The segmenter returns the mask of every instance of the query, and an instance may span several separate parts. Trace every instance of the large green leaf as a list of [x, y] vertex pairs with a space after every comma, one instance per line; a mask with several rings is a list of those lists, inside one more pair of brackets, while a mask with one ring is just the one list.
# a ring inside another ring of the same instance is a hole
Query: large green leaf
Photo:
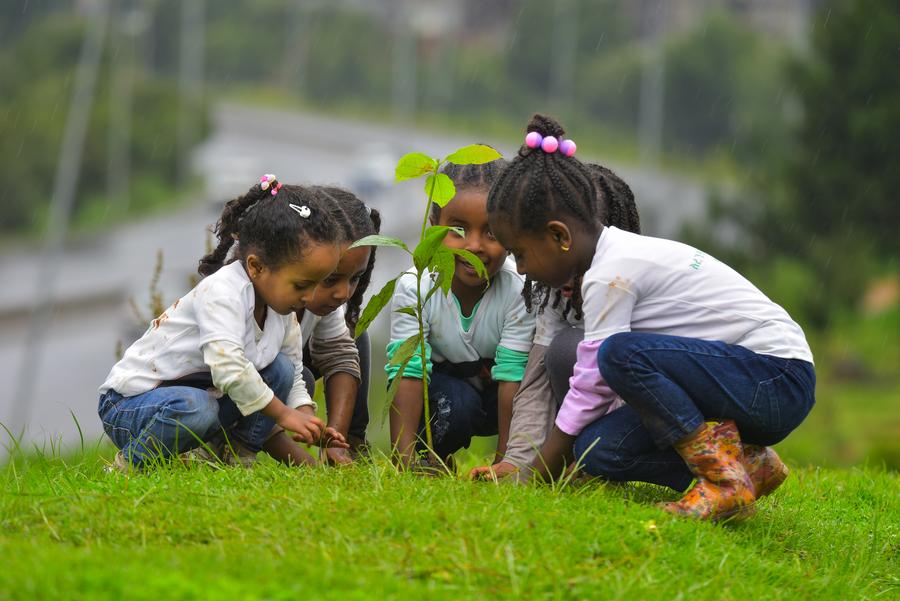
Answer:
[[413, 317], [417, 317], [416, 307], [412, 306], [408, 306], [406, 307], [402, 307], [395, 310], [394, 312], [409, 315]]
[[464, 259], [476, 269], [476, 273], [481, 277], [487, 279], [488, 275], [483, 263], [476, 255], [469, 251], [464, 249], [448, 248], [449, 252], [458, 255]]
[[448, 226], [431, 226], [426, 229], [423, 237], [413, 252], [414, 263], [417, 269], [421, 271], [427, 268], [435, 252], [441, 245], [443, 241], [450, 229]]
[[355, 328], [355, 336], [358, 337], [364, 332], [381, 311], [390, 301], [398, 278], [394, 278], [386, 283], [379, 292], [370, 299], [365, 308]]
[[483, 164], [503, 157], [498, 151], [488, 146], [479, 144], [474, 144], [460, 148], [446, 157], [445, 161], [461, 165], [468, 164]]
[[[439, 285], [445, 295], [449, 292], [454, 274], [455, 270], [455, 255], [448, 247], [441, 247], [435, 253], [433, 258], [431, 272], [437, 274], [437, 285], [432, 290], [437, 289]], [[430, 290], [429, 294], [433, 293]]]
[[435, 171], [438, 165], [438, 161], [424, 154], [416, 152], [404, 155], [399, 161], [395, 169], [395, 180], [398, 182], [418, 177], [426, 173]]
[[451, 179], [446, 174], [440, 173], [436, 175], [429, 175], [425, 184], [425, 192], [438, 206], [443, 207], [456, 195], [455, 187]]
[[401, 248], [409, 253], [410, 251], [407, 245], [402, 240], [382, 235], [369, 235], [357, 240], [351, 244], [349, 248], [354, 248], [364, 246], [388, 246]]
[[419, 344], [421, 340], [419, 333], [417, 333], [404, 340], [396, 350], [390, 360], [390, 365], [394, 366], [407, 363], [419, 348]]

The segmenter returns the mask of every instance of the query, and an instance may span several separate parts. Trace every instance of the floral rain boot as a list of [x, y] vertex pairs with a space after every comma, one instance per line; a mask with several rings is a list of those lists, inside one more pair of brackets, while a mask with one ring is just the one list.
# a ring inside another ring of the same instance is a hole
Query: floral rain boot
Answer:
[[674, 445], [675, 450], [685, 461], [698, 482], [679, 501], [663, 504], [662, 509], [672, 514], [706, 520], [744, 519], [755, 513], [755, 500], [753, 484], [741, 462], [742, 448], [737, 428], [733, 420], [718, 422], [706, 422], [698, 433]]
[[782, 484], [789, 475], [789, 471], [773, 448], [743, 443], [743, 453], [742, 462], [754, 486], [755, 497], [758, 499], [771, 493]]

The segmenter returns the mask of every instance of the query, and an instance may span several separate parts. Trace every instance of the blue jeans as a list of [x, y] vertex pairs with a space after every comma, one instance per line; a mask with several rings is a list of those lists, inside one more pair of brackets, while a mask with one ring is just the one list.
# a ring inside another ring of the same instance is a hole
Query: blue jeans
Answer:
[[730, 419], [735, 421], [743, 441], [768, 446], [781, 441], [802, 422], [815, 403], [815, 373], [812, 364], [798, 359], [785, 359], [755, 353], [743, 347], [719, 342], [639, 332], [613, 334], [602, 344], [598, 352], [598, 367], [605, 380], [628, 405], [606, 415], [584, 429], [575, 442], [575, 456], [580, 457], [587, 473], [618, 481], [637, 480], [651, 482], [683, 490], [694, 477], [671, 446], [697, 430], [705, 420]]
[[[244, 417], [230, 397], [211, 398], [206, 389], [214, 385], [207, 373], [177, 381], [167, 382], [148, 392], [126, 398], [112, 389], [101, 395], [98, 411], [106, 432], [113, 442], [136, 467], [155, 457], [173, 456], [199, 446], [222, 430], [251, 451], [260, 451], [275, 422], [260, 411]], [[294, 364], [285, 356], [279, 353], [275, 360], [259, 373], [278, 398], [287, 399], [293, 384]]]
[[[479, 391], [468, 382], [463, 379], [435, 371], [431, 375], [429, 385], [429, 406], [434, 452], [443, 459], [461, 448], [468, 448], [473, 436], [489, 436], [498, 434], [497, 395], [498, 388], [495, 382], [484, 391]], [[419, 432], [420, 439], [425, 441], [425, 419], [423, 410]], [[420, 441], [418, 447], [423, 450], [424, 446]]]

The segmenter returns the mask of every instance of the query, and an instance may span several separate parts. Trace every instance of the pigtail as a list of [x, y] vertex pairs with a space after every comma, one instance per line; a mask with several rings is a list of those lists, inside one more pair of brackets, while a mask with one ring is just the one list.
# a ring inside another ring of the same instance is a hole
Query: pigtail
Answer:
[[227, 202], [220, 217], [212, 231], [219, 241], [214, 250], [201, 258], [198, 267], [198, 273], [204, 277], [212, 274], [222, 267], [229, 252], [237, 238], [239, 222], [246, 211], [265, 197], [266, 193], [258, 183], [245, 194]]
[[[377, 246], [371, 246], [369, 260], [365, 271], [361, 277], [356, 289], [354, 293], [348, 301], [346, 306], [345, 319], [348, 326], [353, 332], [358, 321], [364, 295], [371, 281], [371, 277], [374, 270]], [[381, 223], [381, 218], [380, 213], [377, 209], [369, 207], [368, 211], [373, 231], [368, 235], [380, 233]]]

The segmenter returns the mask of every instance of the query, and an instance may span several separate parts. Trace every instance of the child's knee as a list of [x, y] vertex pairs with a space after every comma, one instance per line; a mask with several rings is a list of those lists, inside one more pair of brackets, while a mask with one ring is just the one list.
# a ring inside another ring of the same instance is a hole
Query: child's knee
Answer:
[[188, 402], [178, 417], [179, 424], [202, 439], [211, 431], [219, 426], [219, 402], [204, 390], [196, 389], [196, 393], [190, 395]]
[[599, 370], [604, 379], [615, 389], [617, 382], [621, 382], [626, 375], [629, 361], [635, 350], [632, 333], [628, 332], [624, 332], [611, 335], [602, 343], [598, 351], [597, 362]]

